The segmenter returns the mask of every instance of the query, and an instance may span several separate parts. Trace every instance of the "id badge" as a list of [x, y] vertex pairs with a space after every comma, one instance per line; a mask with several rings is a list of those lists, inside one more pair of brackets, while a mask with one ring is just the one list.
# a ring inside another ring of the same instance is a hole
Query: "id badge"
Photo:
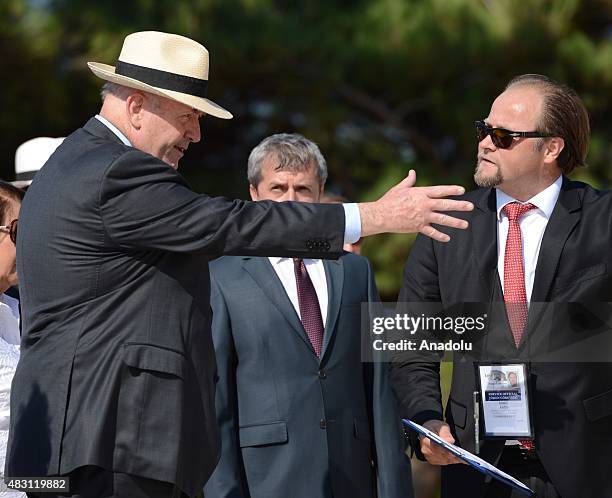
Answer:
[[485, 438], [522, 439], [533, 439], [533, 431], [530, 414], [527, 367], [523, 362], [513, 364], [497, 364], [491, 365], [479, 364], [478, 369], [481, 403]]

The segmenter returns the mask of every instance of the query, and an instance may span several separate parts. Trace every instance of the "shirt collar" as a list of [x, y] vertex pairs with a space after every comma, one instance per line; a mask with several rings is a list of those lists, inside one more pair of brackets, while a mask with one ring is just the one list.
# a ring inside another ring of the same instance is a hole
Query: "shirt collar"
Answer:
[[562, 176], [559, 176], [551, 185], [524, 203], [513, 198], [501, 190], [496, 188], [496, 195], [497, 217], [498, 221], [501, 221], [501, 212], [504, 207], [511, 202], [518, 202], [522, 204], [530, 203], [536, 206], [540, 212], [544, 214], [547, 219], [551, 216], [553, 210], [559, 196], [562, 184]]
[[94, 117], [97, 119], [103, 124], [119, 138], [122, 142], [124, 144], [128, 146], [132, 146], [132, 145], [125, 135], [116, 127], [109, 121], [105, 118], [98, 114]]
[[[291, 261], [292, 263], [294, 258], [284, 257], [271, 257], [273, 256], [269, 257], [268, 258], [272, 265], [278, 265], [286, 261]], [[320, 260], [316, 259], [306, 258], [301, 258], [304, 260], [305, 264], [314, 263], [315, 263]]]
[[268, 258], [273, 265], [277, 265], [281, 263], [286, 260], [290, 259], [291, 258], [281, 257], [270, 257]]

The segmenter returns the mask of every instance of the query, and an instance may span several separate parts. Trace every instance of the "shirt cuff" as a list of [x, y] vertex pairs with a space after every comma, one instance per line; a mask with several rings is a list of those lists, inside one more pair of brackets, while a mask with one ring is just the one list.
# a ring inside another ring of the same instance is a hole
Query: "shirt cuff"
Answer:
[[355, 203], [344, 203], [343, 206], [345, 213], [345, 224], [344, 243], [356, 243], [361, 237], [361, 219], [358, 205]]

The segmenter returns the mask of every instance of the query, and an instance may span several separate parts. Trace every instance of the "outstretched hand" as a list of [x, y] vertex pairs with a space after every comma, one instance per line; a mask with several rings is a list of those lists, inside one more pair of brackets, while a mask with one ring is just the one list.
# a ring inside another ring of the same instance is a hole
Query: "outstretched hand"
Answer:
[[419, 232], [441, 242], [446, 242], [450, 240], [449, 236], [432, 227], [432, 223], [453, 228], [464, 229], [468, 227], [468, 222], [444, 213], [451, 211], [470, 211], [474, 208], [471, 202], [447, 199], [448, 196], [462, 195], [466, 190], [460, 186], [439, 186], [415, 187], [416, 172], [411, 169], [407, 177], [389, 190], [378, 200], [374, 202], [359, 204], [362, 226], [362, 236], [388, 232], [403, 233], [415, 233]]

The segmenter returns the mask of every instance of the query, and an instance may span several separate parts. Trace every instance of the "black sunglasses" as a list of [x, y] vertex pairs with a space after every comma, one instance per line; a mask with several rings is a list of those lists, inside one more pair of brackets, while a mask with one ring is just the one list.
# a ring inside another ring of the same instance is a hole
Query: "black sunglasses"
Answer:
[[9, 234], [10, 240], [16, 245], [17, 237], [18, 219], [15, 219], [11, 221], [9, 225], [0, 226], [0, 231], [2, 231]]
[[496, 128], [488, 126], [483, 120], [475, 121], [477, 141], [480, 142], [486, 138], [489, 134], [494, 145], [499, 148], [506, 149], [512, 145], [514, 138], [547, 138], [552, 136], [537, 131], [527, 132], [520, 132], [512, 131], [501, 128]]

